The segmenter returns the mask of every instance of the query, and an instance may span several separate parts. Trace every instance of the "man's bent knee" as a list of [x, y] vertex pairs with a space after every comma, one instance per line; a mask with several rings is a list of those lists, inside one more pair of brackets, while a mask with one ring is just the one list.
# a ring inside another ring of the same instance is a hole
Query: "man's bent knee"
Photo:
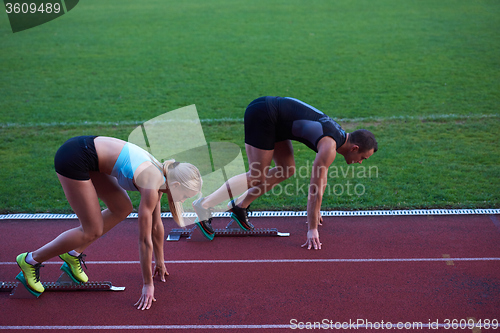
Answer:
[[247, 184], [248, 188], [256, 187], [264, 183], [266, 179], [265, 175], [252, 175], [248, 173], [247, 176]]

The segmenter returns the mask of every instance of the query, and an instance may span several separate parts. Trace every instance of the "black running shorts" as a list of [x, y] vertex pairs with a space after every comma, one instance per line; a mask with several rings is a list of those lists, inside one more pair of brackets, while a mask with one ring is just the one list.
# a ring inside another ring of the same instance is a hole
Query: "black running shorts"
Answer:
[[244, 117], [245, 143], [254, 147], [265, 150], [273, 150], [276, 142], [276, 120], [273, 116], [273, 113], [269, 112], [265, 97], [260, 97], [249, 104], [246, 109]]
[[58, 150], [54, 159], [55, 169], [58, 174], [76, 180], [90, 180], [90, 171], [99, 171], [99, 167], [98, 158], [94, 143], [95, 136], [79, 136], [67, 140]]

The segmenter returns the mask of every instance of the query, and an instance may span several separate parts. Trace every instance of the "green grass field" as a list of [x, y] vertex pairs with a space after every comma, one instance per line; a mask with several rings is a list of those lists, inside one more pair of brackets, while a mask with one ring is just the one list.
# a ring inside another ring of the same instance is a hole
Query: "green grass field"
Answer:
[[[199, 0], [176, 1], [82, 0], [72, 11], [53, 21], [22, 32], [12, 33], [4, 6], [0, 15], [0, 173], [3, 187], [0, 193], [0, 213], [29, 212], [71, 212], [53, 169], [53, 157], [58, 147], [71, 136], [90, 134], [107, 135], [125, 139], [138, 124], [171, 110], [195, 103], [208, 142], [228, 141], [244, 148], [243, 115], [246, 105], [255, 98], [265, 95], [291, 96], [311, 104], [339, 121], [347, 131], [366, 127], [374, 132], [379, 142], [379, 151], [363, 164], [348, 168], [340, 155], [334, 163], [323, 209], [464, 208], [500, 208], [500, 151], [499, 147], [500, 101], [500, 2], [493, 0], [376, 0], [248, 1], [226, 0], [203, 1]], [[315, 154], [300, 144], [294, 144], [298, 174], [286, 182], [288, 194], [271, 193], [254, 202], [253, 209], [305, 209], [309, 167]], [[132, 192], [134, 206], [138, 206], [138, 196]]]

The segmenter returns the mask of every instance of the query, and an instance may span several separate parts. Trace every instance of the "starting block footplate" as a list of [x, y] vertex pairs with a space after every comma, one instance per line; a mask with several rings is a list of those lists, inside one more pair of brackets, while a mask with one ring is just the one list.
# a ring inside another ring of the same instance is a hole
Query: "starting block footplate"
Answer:
[[[252, 230], [246, 231], [242, 230], [239, 228], [226, 228], [224, 229], [215, 229], [214, 232], [216, 237], [286, 237], [291, 235], [288, 233], [284, 233], [280, 232], [275, 228], [257, 228]], [[191, 229], [172, 229], [168, 235], [166, 241], [179, 241], [181, 237], [186, 237], [188, 241], [212, 241], [206, 238], [196, 226]]]
[[[110, 281], [97, 282], [77, 283], [64, 271], [56, 282], [41, 282], [45, 289], [45, 292], [50, 291], [121, 291], [125, 290], [125, 287], [115, 287]], [[35, 292], [28, 287], [23, 275], [21, 271], [16, 277], [19, 282], [0, 282], [0, 291], [4, 291], [11, 292], [10, 298], [19, 299], [37, 299], [42, 293]]]

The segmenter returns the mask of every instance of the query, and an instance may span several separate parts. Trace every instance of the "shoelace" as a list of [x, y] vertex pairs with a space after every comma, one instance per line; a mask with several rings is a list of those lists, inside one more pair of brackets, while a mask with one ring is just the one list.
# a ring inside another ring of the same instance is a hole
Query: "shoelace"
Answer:
[[41, 264], [35, 264], [37, 265], [33, 265], [35, 278], [35, 282], [39, 282], [40, 280], [40, 268], [45, 266]]
[[86, 255], [82, 253], [76, 258], [79, 260], [80, 267], [80, 271], [83, 272], [82, 264], [84, 265], [85, 269], [89, 269], [86, 267], [85, 260]]

